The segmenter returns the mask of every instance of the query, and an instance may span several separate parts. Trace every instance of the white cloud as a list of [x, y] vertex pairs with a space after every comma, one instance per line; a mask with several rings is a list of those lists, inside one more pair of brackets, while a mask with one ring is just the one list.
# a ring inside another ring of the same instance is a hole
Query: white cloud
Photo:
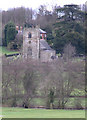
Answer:
[[63, 6], [65, 4], [72, 4], [70, 3], [77, 4], [82, 4], [86, 2], [86, 0], [2, 0], [2, 2], [0, 4], [0, 8], [3, 10], [8, 10], [6, 9], [11, 8], [23, 6], [35, 9], [39, 7], [41, 4], [44, 4], [49, 5], [47, 4], [53, 5], [57, 4], [61, 6]]

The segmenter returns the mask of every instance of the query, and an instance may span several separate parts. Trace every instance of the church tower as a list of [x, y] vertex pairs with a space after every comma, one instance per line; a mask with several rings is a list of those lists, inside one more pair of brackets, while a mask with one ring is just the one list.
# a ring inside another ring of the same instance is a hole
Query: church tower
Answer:
[[23, 57], [26, 58], [31, 58], [36, 60], [39, 59], [40, 55], [39, 57], [40, 53], [40, 33], [39, 28], [37, 25], [34, 29], [34, 27], [30, 28], [24, 28], [23, 33]]

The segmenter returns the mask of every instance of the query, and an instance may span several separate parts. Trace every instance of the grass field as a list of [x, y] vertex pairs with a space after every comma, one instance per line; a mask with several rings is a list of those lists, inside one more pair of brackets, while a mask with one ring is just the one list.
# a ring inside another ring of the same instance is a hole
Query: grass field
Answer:
[[10, 55], [8, 54], [20, 53], [17, 51], [11, 51], [9, 50], [5, 47], [0, 47], [0, 54], [3, 54], [1, 55], [5, 54]]
[[44, 109], [31, 109], [17, 108], [6, 108], [6, 107], [2, 109], [2, 114], [3, 118], [85, 118], [85, 110], [50, 110], [46, 109], [48, 110]]

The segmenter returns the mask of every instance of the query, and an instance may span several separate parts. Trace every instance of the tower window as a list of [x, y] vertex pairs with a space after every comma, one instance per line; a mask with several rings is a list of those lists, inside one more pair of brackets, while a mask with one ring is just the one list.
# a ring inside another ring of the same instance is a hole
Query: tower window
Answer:
[[31, 38], [32, 36], [30, 32], [28, 34], [28, 38]]
[[32, 50], [29, 46], [28, 49], [28, 55], [32, 55]]
[[29, 45], [31, 42], [32, 41], [29, 41]]

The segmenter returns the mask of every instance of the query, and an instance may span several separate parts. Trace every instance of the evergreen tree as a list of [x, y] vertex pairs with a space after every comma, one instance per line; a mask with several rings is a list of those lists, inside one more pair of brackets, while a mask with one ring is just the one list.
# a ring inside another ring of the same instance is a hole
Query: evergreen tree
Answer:
[[57, 12], [62, 15], [58, 18], [62, 19], [60, 18], [64, 18], [65, 21], [70, 20], [68, 21], [81, 20], [81, 21], [84, 20], [84, 12], [79, 9], [81, 8], [77, 5], [73, 4], [70, 5], [64, 5], [64, 7], [63, 8], [59, 8], [58, 7]]
[[14, 41], [15, 37], [17, 33], [16, 28], [14, 24], [14, 22], [13, 24], [10, 20], [10, 22], [7, 22], [9, 23], [5, 25], [4, 33], [5, 35], [5, 45], [7, 46], [10, 42]]
[[59, 22], [54, 25], [53, 34], [54, 37], [53, 44], [54, 49], [59, 53], [62, 53], [63, 51], [64, 46], [69, 43], [71, 43], [76, 49], [77, 54], [84, 53], [85, 49], [85, 43], [84, 32], [85, 32], [84, 28], [81, 24], [74, 21], [61, 21], [63, 22]]

